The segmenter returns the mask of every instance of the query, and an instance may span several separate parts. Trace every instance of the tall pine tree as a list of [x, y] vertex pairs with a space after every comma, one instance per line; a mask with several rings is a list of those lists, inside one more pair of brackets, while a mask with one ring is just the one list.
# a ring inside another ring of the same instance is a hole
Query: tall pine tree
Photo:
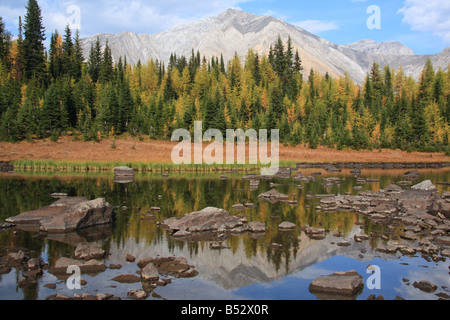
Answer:
[[45, 33], [45, 29], [42, 22], [42, 17], [41, 10], [36, 0], [28, 0], [27, 11], [25, 18], [24, 33], [25, 37], [24, 42], [25, 75], [28, 80], [34, 77], [40, 80], [45, 80], [45, 74], [46, 64], [44, 52], [44, 41], [46, 40]]

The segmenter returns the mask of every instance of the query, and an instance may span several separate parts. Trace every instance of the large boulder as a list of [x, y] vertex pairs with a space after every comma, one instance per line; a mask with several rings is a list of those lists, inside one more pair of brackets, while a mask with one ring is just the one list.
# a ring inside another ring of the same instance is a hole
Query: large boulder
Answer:
[[436, 191], [437, 189], [430, 180], [426, 180], [422, 182], [411, 187], [411, 189], [415, 190], [426, 191]]
[[113, 221], [115, 214], [111, 205], [101, 198], [90, 201], [83, 197], [65, 197], [46, 207], [32, 211], [22, 213], [17, 216], [6, 219], [7, 222], [19, 225], [34, 225], [36, 229], [44, 232], [53, 233], [65, 233], [95, 226], [108, 224]]
[[131, 168], [123, 166], [119, 167], [116, 167], [114, 170], [115, 176], [120, 176], [125, 177], [123, 176], [133, 177], [134, 175], [134, 170]]
[[187, 214], [181, 218], [172, 218], [166, 219], [162, 222], [162, 226], [171, 230], [185, 230], [191, 232], [197, 232], [216, 231], [220, 229], [225, 230], [231, 230], [243, 225], [241, 219], [232, 215], [227, 210], [209, 207], [199, 211]]
[[317, 295], [349, 297], [354, 297], [361, 293], [364, 287], [363, 277], [355, 271], [351, 271], [347, 272], [338, 272], [331, 275], [325, 276], [321, 276], [317, 278], [310, 284], [309, 289], [310, 292]]
[[80, 268], [81, 273], [86, 274], [96, 274], [104, 272], [106, 269], [106, 265], [98, 260], [92, 259], [86, 262], [84, 262], [69, 258], [63, 257], [58, 259], [55, 264], [51, 266], [49, 272], [54, 275], [59, 276], [65, 276], [70, 277], [68, 276], [72, 275], [67, 273], [68, 268], [72, 266], [76, 266]]

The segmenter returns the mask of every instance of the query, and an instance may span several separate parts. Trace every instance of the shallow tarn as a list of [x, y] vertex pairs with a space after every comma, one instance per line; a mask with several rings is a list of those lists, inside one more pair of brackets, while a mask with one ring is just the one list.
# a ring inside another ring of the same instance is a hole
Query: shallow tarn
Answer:
[[[405, 257], [401, 253], [385, 254], [375, 250], [388, 241], [402, 241], [398, 236], [401, 226], [392, 227], [374, 223], [365, 217], [349, 212], [324, 212], [317, 208], [321, 200], [310, 195], [342, 194], [349, 192], [356, 194], [355, 186], [362, 186], [363, 190], [378, 190], [402, 179], [406, 170], [362, 170], [361, 177], [375, 179], [379, 182], [360, 185], [349, 170], [331, 173], [318, 169], [309, 171], [305, 169], [302, 173], [309, 177], [320, 170], [321, 175], [307, 181], [296, 181], [292, 179], [261, 180], [257, 189], [250, 187], [250, 181], [241, 178], [245, 175], [225, 173], [229, 179], [219, 179], [224, 173], [213, 175], [169, 175], [168, 179], [157, 175], [137, 175], [131, 184], [116, 184], [112, 175], [91, 175], [19, 173], [14, 175], [0, 175], [0, 196], [2, 203], [0, 210], [0, 221], [25, 211], [37, 209], [55, 201], [50, 194], [66, 193], [70, 196], [83, 196], [89, 199], [103, 197], [116, 208], [117, 219], [110, 229], [69, 235], [47, 236], [15, 228], [0, 231], [0, 247], [3, 251], [24, 248], [30, 257], [41, 257], [51, 268], [61, 256], [72, 258], [78, 241], [101, 241], [107, 254], [101, 261], [107, 266], [122, 264], [122, 269], [109, 269], [94, 276], [82, 274], [85, 283], [80, 290], [69, 290], [64, 279], [59, 279], [45, 269], [34, 285], [18, 286], [25, 270], [14, 268], [8, 273], [0, 275], [0, 299], [44, 299], [57, 293], [67, 296], [104, 293], [127, 300], [129, 291], [143, 289], [142, 283], [118, 283], [111, 279], [124, 273], [137, 275], [139, 260], [153, 257], [184, 257], [199, 273], [193, 278], [179, 278], [161, 275], [160, 279], [171, 279], [170, 283], [153, 287], [147, 299], [192, 300], [240, 300], [244, 299], [263, 300], [312, 300], [321, 298], [309, 292], [308, 287], [316, 277], [354, 270], [362, 276], [365, 285], [361, 294], [351, 298], [364, 300], [374, 295], [392, 300], [398, 297], [405, 299], [435, 300], [450, 295], [449, 261], [446, 257], [436, 262], [420, 253]], [[165, 218], [176, 217], [211, 206], [228, 210], [231, 214], [244, 217], [249, 221], [261, 221], [267, 225], [266, 233], [257, 235], [247, 232], [240, 234], [228, 234], [216, 241], [185, 241], [174, 239], [171, 231], [161, 228], [158, 223]], [[420, 176], [416, 182], [431, 180], [443, 193], [447, 187], [438, 183], [449, 181], [449, 169], [435, 170], [419, 170]], [[368, 290], [366, 282], [371, 275], [366, 271], [369, 265], [378, 265], [381, 271], [381, 289]], [[269, 202], [257, 196], [272, 189], [270, 183], [277, 183], [276, 190], [297, 202], [287, 201]], [[303, 230], [305, 226], [328, 229], [323, 240], [310, 239]], [[438, 285], [434, 293], [423, 292], [412, 284], [424, 280]], [[279, 230], [278, 226], [287, 220], [298, 227], [293, 230]], [[253, 203], [257, 206], [235, 211], [232, 205]], [[369, 240], [354, 242], [354, 235], [371, 234]], [[341, 178], [339, 183], [325, 184], [331, 176]], [[136, 257], [135, 262], [126, 262], [127, 254]], [[56, 289], [46, 288], [45, 284], [56, 284]], [[345, 240], [351, 245], [338, 246]], [[159, 206], [159, 211], [150, 210]]]

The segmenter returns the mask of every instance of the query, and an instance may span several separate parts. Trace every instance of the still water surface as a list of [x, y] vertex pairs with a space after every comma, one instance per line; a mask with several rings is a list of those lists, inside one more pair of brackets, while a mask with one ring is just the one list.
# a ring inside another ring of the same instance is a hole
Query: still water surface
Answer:
[[[371, 295], [383, 295], [385, 299], [439, 299], [435, 294], [442, 292], [450, 295], [449, 260], [434, 262], [418, 254], [412, 257], [383, 254], [374, 250], [386, 241], [377, 236], [359, 244], [352, 240], [355, 234], [383, 234], [395, 239], [395, 233], [389, 232], [386, 226], [373, 224], [368, 219], [351, 212], [322, 212], [316, 209], [320, 199], [309, 199], [308, 194], [335, 194], [349, 192], [356, 194], [357, 181], [347, 169], [338, 174], [316, 169], [302, 171], [306, 176], [318, 171], [323, 174], [308, 183], [290, 180], [262, 181], [257, 189], [252, 190], [242, 174], [229, 174], [227, 180], [220, 180], [220, 174], [206, 175], [174, 174], [165, 179], [159, 175], [137, 175], [132, 183], [124, 184], [115, 183], [112, 174], [20, 173], [0, 175], [0, 221], [25, 211], [41, 208], [55, 201], [50, 195], [55, 192], [92, 199], [101, 197], [117, 208], [117, 219], [112, 227], [91, 234], [74, 234], [63, 236], [43, 236], [33, 232], [16, 229], [0, 232], [0, 248], [21, 247], [31, 250], [33, 256], [42, 258], [52, 266], [59, 257], [71, 257], [79, 240], [102, 240], [108, 254], [104, 264], [122, 264], [123, 268], [119, 270], [108, 269], [97, 276], [82, 275], [87, 284], [80, 290], [69, 290], [64, 281], [45, 271], [36, 284], [23, 289], [18, 286], [22, 271], [13, 268], [11, 273], [0, 275], [0, 299], [43, 299], [58, 292], [65, 295], [108, 293], [125, 300], [128, 291], [141, 289], [141, 283], [121, 284], [110, 280], [119, 274], [135, 274], [139, 269], [136, 264], [140, 259], [161, 256], [185, 257], [199, 272], [198, 277], [187, 279], [173, 279], [171, 284], [156, 288], [154, 292], [166, 299], [221, 300], [247, 299], [260, 300], [314, 300], [319, 298], [309, 292], [308, 286], [316, 277], [340, 271], [356, 270], [366, 281], [370, 275], [366, 272], [368, 265], [378, 265], [381, 270], [381, 290], [368, 290], [367, 285], [357, 299], [365, 300]], [[219, 250], [211, 248], [211, 242], [190, 242], [175, 240], [168, 231], [159, 227], [157, 223], [165, 217], [177, 217], [209, 206], [223, 208], [234, 214], [245, 215], [248, 221], [263, 221], [269, 228], [263, 236], [255, 238], [248, 234], [232, 236], [220, 243], [228, 248]], [[362, 178], [378, 178], [379, 182], [362, 185], [363, 190], [378, 190], [403, 179], [404, 170], [363, 170]], [[293, 222], [299, 227], [309, 226], [329, 229], [331, 233], [323, 240], [311, 240], [301, 230], [279, 231], [277, 227], [283, 221]], [[270, 182], [281, 184], [275, 188], [298, 201], [296, 205], [279, 202], [274, 204], [258, 199], [258, 195], [271, 189]], [[420, 181], [429, 179], [438, 186], [441, 193], [448, 188], [437, 183], [449, 181], [450, 169], [435, 170], [420, 170]], [[413, 287], [413, 281], [428, 280], [439, 286], [434, 294], [425, 293]], [[256, 204], [256, 208], [239, 211], [231, 209], [234, 204], [249, 202]], [[327, 187], [321, 182], [326, 177], [343, 177], [340, 184]], [[152, 207], [160, 207], [162, 211], [153, 211], [154, 220], [143, 219]], [[136, 256], [136, 262], [131, 264], [126, 261], [126, 254]], [[351, 245], [347, 247], [336, 246], [341, 240], [349, 240]], [[283, 245], [281, 251], [271, 248], [272, 242]], [[43, 287], [49, 283], [56, 283], [56, 290]], [[151, 296], [147, 299], [159, 299]]]

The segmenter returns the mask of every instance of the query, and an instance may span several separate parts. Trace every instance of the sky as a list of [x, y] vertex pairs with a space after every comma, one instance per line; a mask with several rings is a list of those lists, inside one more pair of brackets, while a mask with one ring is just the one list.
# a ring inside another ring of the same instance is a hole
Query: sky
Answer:
[[[66, 24], [70, 24], [72, 29], [79, 29], [82, 38], [100, 33], [117, 33], [125, 31], [151, 34], [163, 31], [181, 24], [187, 24], [206, 17], [213, 17], [230, 8], [242, 10], [253, 14], [278, 18], [307, 30], [334, 43], [343, 45], [365, 39], [370, 39], [378, 42], [391, 41], [398, 41], [409, 47], [417, 54], [437, 54], [450, 45], [450, 0], [324, 0], [320, 1], [302, 0], [287, 0], [283, 1], [267, 0], [194, 0], [190, 1], [168, 0], [134, 0], [130, 1], [114, 0], [38, 0], [43, 16], [44, 25], [49, 39], [52, 32], [56, 30], [63, 34]], [[17, 35], [19, 16], [25, 17], [27, 0], [0, 0], [0, 15], [11, 34]]]

